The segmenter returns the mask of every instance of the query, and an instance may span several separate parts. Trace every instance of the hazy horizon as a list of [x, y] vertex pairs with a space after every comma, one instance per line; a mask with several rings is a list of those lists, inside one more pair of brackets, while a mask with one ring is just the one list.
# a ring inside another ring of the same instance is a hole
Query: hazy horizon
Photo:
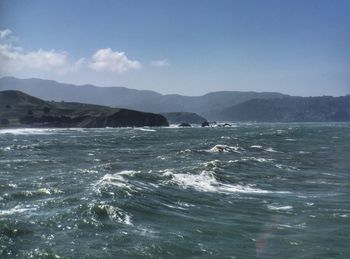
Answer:
[[150, 90], [165, 94], [177, 94], [189, 96], [198, 96], [217, 91], [241, 91], [274, 92], [300, 96], [345, 95], [350, 94], [350, 36], [349, 23], [350, 2], [346, 1], [219, 1], [105, 1], [101, 2], [95, 1], [14, 1], [2, 0], [0, 4], [0, 77], [9, 76], [20, 78], [38, 78], [79, 85], [90, 84], [98, 86], [118, 86], [141, 90]]

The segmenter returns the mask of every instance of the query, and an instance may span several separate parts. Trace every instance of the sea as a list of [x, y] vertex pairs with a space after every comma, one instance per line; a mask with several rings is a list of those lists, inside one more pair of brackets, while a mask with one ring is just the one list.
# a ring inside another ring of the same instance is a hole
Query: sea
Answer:
[[350, 258], [350, 123], [237, 123], [227, 127], [188, 128], [168, 127], [161, 128], [45, 129], [28, 128], [0, 130], [0, 258]]

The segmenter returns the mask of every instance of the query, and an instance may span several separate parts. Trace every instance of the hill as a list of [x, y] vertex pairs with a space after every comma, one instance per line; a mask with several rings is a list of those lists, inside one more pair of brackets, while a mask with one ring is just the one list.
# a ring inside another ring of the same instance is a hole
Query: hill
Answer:
[[173, 94], [165, 95], [152, 91], [130, 89], [123, 87], [99, 87], [91, 85], [79, 85], [65, 84], [50, 80], [34, 79], [19, 79], [11, 77], [0, 78], [0, 90], [19, 90], [45, 100], [88, 103], [93, 104], [104, 105], [112, 107], [121, 107], [148, 112], [160, 113], [177, 112], [194, 112], [210, 120], [217, 120], [221, 110], [252, 99], [261, 98], [265, 99], [280, 98], [286, 95], [278, 93], [261, 92], [263, 93], [251, 92], [227, 91], [214, 92], [199, 96], [185, 96]]
[[219, 119], [229, 121], [246, 121], [269, 122], [314, 122], [337, 121], [350, 121], [350, 95], [337, 97], [324, 96], [320, 97], [288, 97], [265, 100], [267, 99], [254, 99], [233, 106], [227, 109], [221, 110]]
[[95, 105], [80, 103], [54, 102], [50, 102], [42, 100], [19, 91], [8, 90], [0, 92], [0, 126], [5, 127], [131, 127], [154, 126], [169, 126], [166, 118], [158, 114], [147, 113], [126, 109], [112, 108], [104, 106]]

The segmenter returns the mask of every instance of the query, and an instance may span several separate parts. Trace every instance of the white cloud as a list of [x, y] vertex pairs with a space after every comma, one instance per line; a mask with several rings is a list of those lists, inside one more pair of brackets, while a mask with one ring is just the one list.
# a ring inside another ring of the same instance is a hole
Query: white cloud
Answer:
[[129, 59], [124, 52], [113, 51], [109, 48], [97, 50], [90, 58], [86, 58], [72, 59], [68, 52], [64, 51], [37, 49], [39, 50], [26, 51], [19, 46], [13, 41], [14, 37], [11, 30], [7, 29], [3, 30], [0, 30], [0, 76], [5, 75], [21, 76], [23, 75], [36, 77], [42, 75], [59, 75], [72, 73], [76, 76], [82, 76], [91, 73], [91, 69], [96, 74], [102, 71], [116, 72], [118, 74], [122, 74], [130, 70], [141, 68], [141, 63], [138, 61]]
[[4, 29], [6, 30], [0, 30], [0, 39], [4, 39], [13, 33], [12, 32], [12, 31], [8, 29]]
[[19, 47], [14, 46], [10, 44], [0, 44], [0, 62], [1, 70], [8, 72], [13, 72], [18, 71], [29, 70], [54, 71], [58, 73], [64, 73], [70, 71], [73, 65], [68, 62], [68, 54], [65, 52], [61, 52], [53, 50], [46, 50], [40, 49], [36, 51], [25, 52]]
[[141, 68], [141, 64], [139, 61], [133, 60], [128, 59], [124, 52], [111, 51], [113, 50], [109, 48], [105, 48], [107, 49], [98, 49], [92, 57], [92, 60], [89, 65], [90, 68], [95, 70], [98, 71], [105, 71], [116, 72], [120, 74], [124, 73], [130, 70], [137, 69]]
[[150, 65], [156, 67], [163, 67], [170, 66], [170, 65], [167, 59], [163, 59], [161, 60], [155, 60], [151, 61]]

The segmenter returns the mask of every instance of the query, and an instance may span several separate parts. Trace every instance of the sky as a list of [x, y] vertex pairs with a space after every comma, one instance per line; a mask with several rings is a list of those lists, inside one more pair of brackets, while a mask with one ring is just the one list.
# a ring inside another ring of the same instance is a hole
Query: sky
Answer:
[[350, 1], [346, 0], [147, 0], [49, 0], [0, 0], [0, 76], [13, 76], [21, 78], [41, 78], [76, 84], [92, 84], [100, 86], [122, 86], [130, 88], [152, 90], [165, 94], [201, 95], [209, 92], [225, 90], [240, 91], [271, 91], [304, 96], [331, 95], [336, 96], [350, 94]]

